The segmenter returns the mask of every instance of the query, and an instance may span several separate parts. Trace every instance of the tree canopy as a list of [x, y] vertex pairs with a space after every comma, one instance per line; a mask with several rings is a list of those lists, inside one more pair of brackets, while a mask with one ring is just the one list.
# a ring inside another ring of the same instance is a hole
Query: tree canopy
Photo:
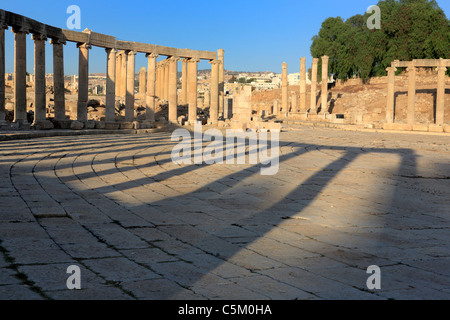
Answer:
[[[395, 60], [409, 61], [415, 59], [450, 59], [450, 22], [443, 11], [434, 0], [380, 0], [377, 5], [381, 11], [381, 29], [368, 29], [367, 20], [373, 15], [369, 13], [357, 14], [344, 21], [341, 17], [330, 17], [324, 21], [318, 34], [312, 38], [311, 53], [314, 58], [318, 58], [327, 54], [330, 58], [329, 65], [329, 72], [333, 74], [335, 78], [344, 80], [355, 76], [365, 79], [375, 76], [381, 76], [386, 75], [386, 68]], [[322, 63], [319, 59], [319, 71]]]

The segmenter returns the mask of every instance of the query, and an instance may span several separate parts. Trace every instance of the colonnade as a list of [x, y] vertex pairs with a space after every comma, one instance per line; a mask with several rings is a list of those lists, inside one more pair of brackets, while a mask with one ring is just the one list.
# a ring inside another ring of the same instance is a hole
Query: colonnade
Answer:
[[[156, 99], [167, 101], [169, 106], [168, 120], [175, 124], [178, 118], [177, 105], [182, 104], [189, 104], [189, 122], [196, 122], [197, 110], [197, 65], [202, 60], [210, 61], [212, 70], [210, 88], [211, 96], [210, 123], [217, 122], [220, 106], [223, 110], [223, 74], [224, 52], [222, 48], [217, 52], [173, 48], [141, 43], [115, 40], [115, 37], [104, 35], [87, 30], [80, 32], [52, 27], [11, 12], [0, 10], [0, 123], [5, 123], [5, 31], [11, 27], [14, 37], [14, 122], [21, 126], [27, 125], [26, 80], [27, 69], [26, 60], [26, 36], [30, 33], [34, 42], [35, 100], [35, 123], [46, 120], [46, 91], [45, 68], [46, 42], [49, 38], [53, 49], [54, 94], [55, 120], [64, 120], [66, 116], [64, 80], [64, 53], [63, 46], [70, 42], [75, 42], [79, 51], [78, 64], [78, 98], [76, 110], [76, 119], [81, 122], [88, 121], [89, 51], [93, 46], [102, 47], [106, 50], [106, 89], [105, 122], [115, 122], [115, 106], [116, 96], [125, 100], [125, 122], [135, 121], [135, 97], [136, 55], [143, 52], [148, 59], [145, 91], [146, 111], [146, 121], [155, 122]], [[182, 92], [179, 98], [177, 94], [177, 63], [182, 60]], [[165, 60], [157, 61], [159, 56], [166, 56]]]

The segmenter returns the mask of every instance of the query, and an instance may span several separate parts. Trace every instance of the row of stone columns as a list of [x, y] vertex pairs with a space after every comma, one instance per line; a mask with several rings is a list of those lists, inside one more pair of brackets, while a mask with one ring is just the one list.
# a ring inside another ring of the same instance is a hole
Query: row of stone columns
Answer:
[[[134, 112], [135, 94], [134, 90], [135, 70], [135, 51], [116, 50], [111, 48], [107, 48], [106, 104], [105, 117], [106, 122], [115, 122], [115, 103], [116, 95], [125, 99], [125, 121], [134, 121]], [[171, 56], [157, 64], [158, 54], [152, 53], [146, 55], [148, 62], [145, 93], [146, 99], [146, 120], [155, 121], [155, 107], [157, 98], [168, 101], [169, 105], [169, 121], [177, 123], [177, 62], [179, 58]], [[27, 124], [26, 85], [26, 31], [13, 29], [15, 46], [14, 65], [14, 94], [15, 104], [14, 121], [20, 124]], [[33, 34], [34, 46], [35, 94], [35, 122], [46, 120], [45, 48], [46, 37], [38, 34]], [[65, 42], [58, 39], [50, 39], [53, 46], [55, 120], [65, 120], [64, 74], [64, 63], [63, 46]], [[183, 104], [189, 104], [189, 119], [192, 123], [196, 121], [197, 111], [197, 72], [199, 59], [187, 58], [183, 60], [182, 77], [182, 94], [179, 101]], [[79, 51], [77, 121], [87, 122], [87, 113], [89, 74], [89, 50], [91, 46], [85, 43], [77, 43]], [[212, 68], [211, 77], [211, 105], [210, 114], [211, 122], [217, 122], [220, 105], [223, 108], [223, 92], [223, 50], [219, 50], [219, 59], [211, 61]], [[4, 122], [5, 116], [5, 33], [7, 26], [0, 26], [0, 121]]]
[[[445, 96], [445, 74], [447, 69], [444, 63], [444, 59], [440, 59], [437, 68], [438, 77], [437, 82], [436, 107], [435, 120], [435, 125], [444, 125], [444, 112], [445, 106], [444, 102]], [[407, 113], [407, 125], [415, 125], [416, 78], [417, 67], [414, 62], [410, 62], [407, 68], [408, 78], [408, 90]], [[388, 77], [388, 87], [386, 109], [386, 123], [395, 123], [395, 74], [398, 69], [396, 67], [394, 62], [391, 67], [387, 67]]]
[[[328, 98], [328, 70], [329, 56], [322, 56], [322, 70], [321, 93], [321, 112], [327, 112]], [[317, 74], [319, 58], [314, 58], [312, 64], [311, 89], [311, 98], [309, 108], [309, 114], [317, 114]], [[300, 100], [300, 112], [307, 112], [306, 85], [306, 58], [300, 58], [300, 90], [299, 94]], [[282, 92], [281, 107], [284, 111], [288, 111], [288, 80], [287, 65], [284, 61], [282, 65]], [[294, 95], [295, 99], [293, 101], [293, 111], [297, 111], [297, 96]], [[274, 114], [278, 115], [278, 105], [274, 110]]]

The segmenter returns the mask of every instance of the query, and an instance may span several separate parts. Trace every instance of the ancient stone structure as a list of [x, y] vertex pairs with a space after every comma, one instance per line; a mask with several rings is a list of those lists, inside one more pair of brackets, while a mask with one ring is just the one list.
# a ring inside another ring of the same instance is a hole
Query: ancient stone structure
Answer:
[[395, 123], [395, 73], [398, 68], [407, 68], [408, 76], [408, 95], [407, 118], [407, 124], [410, 129], [414, 129], [415, 121], [415, 106], [416, 84], [416, 70], [420, 67], [436, 68], [438, 72], [436, 100], [435, 125], [441, 127], [444, 123], [444, 115], [445, 77], [445, 73], [450, 65], [450, 59], [437, 59], [433, 60], [393, 61], [390, 67], [387, 68], [388, 74], [388, 84], [386, 108], [386, 121], [388, 126]]
[[[87, 30], [80, 32], [53, 27], [11, 12], [0, 10], [0, 123], [5, 123], [5, 30], [11, 27], [14, 37], [15, 47], [14, 62], [14, 122], [17, 127], [29, 125], [27, 119], [26, 90], [26, 35], [31, 34], [35, 44], [35, 121], [46, 121], [45, 68], [45, 43], [48, 38], [53, 46], [55, 120], [60, 121], [67, 119], [64, 95], [64, 67], [63, 46], [70, 42], [75, 43], [79, 49], [78, 74], [78, 100], [76, 108], [76, 119], [86, 125], [88, 119], [89, 51], [92, 47], [100, 47], [106, 49], [107, 69], [105, 122], [115, 122], [115, 100], [120, 97], [125, 103], [125, 121], [130, 122], [135, 120], [135, 103], [134, 82], [136, 73], [135, 68], [135, 56], [144, 52], [148, 59], [147, 74], [144, 67], [140, 73], [140, 82], [139, 93], [144, 94], [146, 102], [146, 121], [155, 122], [155, 108], [157, 99], [167, 101], [169, 105], [168, 121], [177, 122], [177, 103], [190, 104], [189, 121], [195, 121], [197, 113], [197, 65], [200, 60], [210, 61], [212, 69], [211, 89], [211, 105], [210, 122], [217, 123], [219, 108], [223, 109], [223, 81], [224, 51], [221, 49], [216, 52], [174, 48], [150, 44], [118, 40], [112, 36], [101, 34]], [[179, 60], [183, 61], [182, 74], [182, 94], [179, 100], [177, 96], [177, 64]], [[167, 59], [157, 62], [156, 58], [164, 55]]]
[[318, 58], [314, 58], [312, 64], [311, 88], [311, 100], [309, 113], [315, 115], [313, 114], [317, 114], [317, 100], [316, 102], [317, 96], [317, 75], [318, 63], [319, 59]]
[[304, 57], [300, 59], [300, 112], [306, 112], [307, 109], [306, 104], [306, 58]]
[[321, 86], [322, 84], [321, 97], [321, 113], [328, 113], [328, 67], [329, 57], [325, 55], [325, 56], [322, 57], [322, 81]]
[[288, 80], [287, 67], [287, 63], [284, 62], [282, 65], [282, 98], [281, 107], [284, 113], [289, 111], [288, 104], [289, 104], [288, 99]]

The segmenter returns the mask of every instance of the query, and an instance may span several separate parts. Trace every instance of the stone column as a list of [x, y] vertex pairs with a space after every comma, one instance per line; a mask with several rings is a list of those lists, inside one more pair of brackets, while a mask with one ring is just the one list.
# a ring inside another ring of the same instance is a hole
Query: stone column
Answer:
[[116, 90], [115, 92], [116, 84], [116, 50], [111, 48], [105, 49], [107, 56], [107, 67], [106, 90], [105, 115], [105, 122], [115, 122], [115, 100]]
[[24, 124], [28, 124], [27, 117], [26, 85], [26, 33], [12, 28], [12, 32], [14, 33], [15, 45], [14, 70], [14, 122], [18, 123], [19, 125]]
[[146, 107], [146, 120], [151, 122], [155, 122], [155, 107], [156, 85], [156, 60], [159, 55], [155, 53], [150, 54], [145, 55], [148, 59], [148, 69], [147, 84]]
[[120, 83], [121, 81], [120, 88], [121, 88], [120, 95], [124, 100], [126, 99], [127, 85], [127, 72], [128, 56], [126, 52], [124, 51], [122, 51], [121, 56], [122, 56], [121, 69], [120, 74], [121, 72], [121, 76]]
[[221, 112], [224, 116], [224, 101], [225, 95], [224, 88], [225, 83], [224, 82], [224, 53], [225, 53], [224, 49], [219, 49], [218, 52], [218, 59], [221, 63], [219, 66], [219, 115]]
[[445, 73], [447, 70], [443, 62], [444, 62], [443, 59], [440, 59], [441, 63], [441, 65], [437, 68], [438, 74], [437, 94], [436, 99], [436, 117], [435, 121], [436, 125], [442, 125], [444, 124], [445, 106]]
[[5, 94], [5, 31], [8, 27], [5, 25], [0, 24], [0, 125], [6, 122], [5, 119], [6, 114], [5, 105], [6, 101]]
[[53, 47], [53, 68], [54, 90], [54, 104], [55, 120], [60, 121], [66, 119], [65, 98], [65, 93], [64, 70], [64, 63], [63, 46], [66, 42], [61, 40], [55, 39], [51, 39], [51, 43]]
[[147, 88], [146, 79], [146, 75], [147, 71], [145, 67], [143, 67], [140, 69], [139, 76], [139, 93], [142, 94], [146, 94], [146, 86]]
[[77, 120], [84, 122], [88, 119], [87, 115], [88, 111], [87, 105], [88, 99], [88, 94], [89, 72], [89, 49], [91, 49], [91, 46], [86, 44], [78, 44], [77, 46], [79, 49], [79, 59], [78, 88], [78, 92], [77, 115]]
[[287, 63], [283, 62], [282, 67], [282, 100], [281, 105], [283, 112], [287, 112], [289, 111], [288, 104], [289, 104], [288, 99], [288, 82], [287, 67]]
[[386, 69], [388, 72], [388, 90], [387, 94], [386, 115], [386, 119], [387, 123], [394, 123], [395, 119], [394, 107], [395, 99], [395, 73], [398, 69], [394, 67], [389, 67]]
[[189, 64], [188, 69], [188, 81], [189, 103], [188, 120], [191, 125], [195, 124], [197, 117], [197, 79], [198, 65], [199, 59], [189, 59], [188, 64]]
[[297, 94], [295, 93], [292, 97], [291, 111], [294, 112], [298, 112], [297, 103]]
[[121, 79], [122, 61], [122, 56], [120, 52], [117, 52], [116, 57], [116, 65], [115, 84], [115, 91], [117, 96], [120, 96], [121, 92]]
[[210, 92], [211, 96], [210, 97], [210, 113], [209, 111], [210, 118], [209, 122], [213, 124], [217, 124], [218, 119], [219, 105], [219, 69], [221, 62], [218, 60], [212, 60], [211, 62], [210, 60], [211, 66], [211, 77]]
[[169, 66], [170, 64], [167, 58], [164, 64], [164, 100], [168, 101], [169, 99], [169, 77], [170, 69], [169, 71], [170, 66]]
[[34, 34], [32, 36], [32, 40], [34, 40], [34, 68], [35, 92], [34, 115], [34, 125], [41, 121], [46, 121], [46, 90], [45, 67], [45, 43], [47, 39], [44, 35]]
[[311, 86], [311, 98], [310, 109], [309, 113], [312, 114], [317, 114], [316, 104], [317, 92], [317, 71], [319, 58], [314, 58], [313, 60], [312, 67]]
[[278, 100], [276, 100], [274, 101], [273, 110], [273, 115], [277, 116], [280, 110], [279, 109], [279, 104]]
[[407, 123], [412, 126], [415, 122], [415, 105], [416, 83], [416, 68], [414, 65], [410, 65], [407, 69], [408, 73], [408, 96], [407, 117]]
[[177, 109], [178, 105], [177, 98], [177, 65], [178, 57], [170, 57], [168, 62], [169, 78], [168, 94], [169, 110], [168, 120], [173, 123], [177, 123], [178, 119]]
[[127, 77], [126, 86], [125, 109], [125, 121], [130, 122], [134, 120], [135, 104], [135, 94], [134, 90], [135, 80], [135, 59], [136, 51], [127, 51], [127, 70], [126, 79]]
[[300, 59], [300, 112], [306, 112], [306, 58], [304, 57]]
[[180, 104], [183, 105], [188, 104], [188, 63], [189, 59], [182, 59], [182, 76], [181, 91]]
[[321, 108], [321, 112], [324, 113], [328, 113], [328, 69], [329, 57], [325, 55], [323, 56], [322, 57], [322, 77]]

